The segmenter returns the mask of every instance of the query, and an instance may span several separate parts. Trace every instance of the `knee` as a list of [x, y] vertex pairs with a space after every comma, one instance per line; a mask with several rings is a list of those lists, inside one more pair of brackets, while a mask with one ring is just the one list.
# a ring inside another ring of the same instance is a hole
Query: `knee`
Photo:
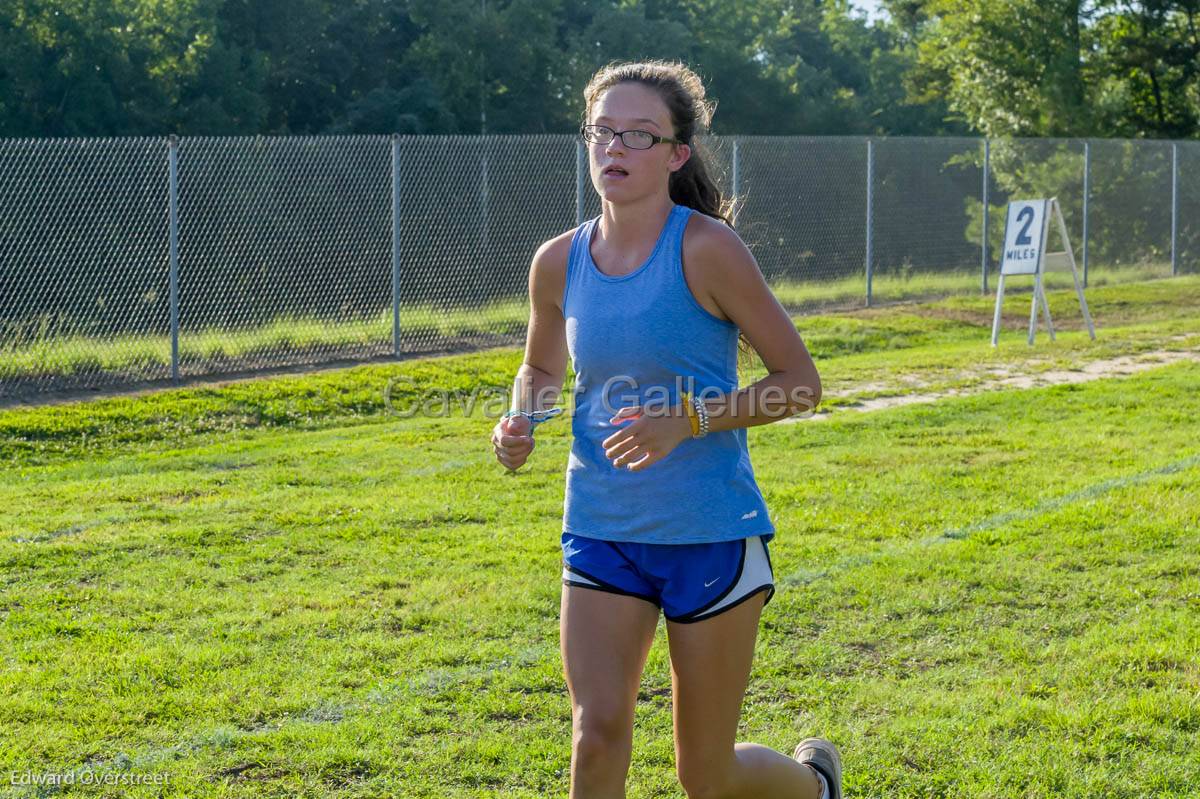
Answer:
[[617, 714], [591, 713], [578, 713], [574, 723], [573, 752], [577, 763], [585, 768], [592, 766], [607, 768], [617, 766], [630, 759], [632, 746], [632, 727]]
[[732, 774], [728, 769], [722, 769], [718, 763], [689, 763], [681, 759], [677, 765], [677, 777], [688, 799], [728, 799], [738, 795], [731, 780]]

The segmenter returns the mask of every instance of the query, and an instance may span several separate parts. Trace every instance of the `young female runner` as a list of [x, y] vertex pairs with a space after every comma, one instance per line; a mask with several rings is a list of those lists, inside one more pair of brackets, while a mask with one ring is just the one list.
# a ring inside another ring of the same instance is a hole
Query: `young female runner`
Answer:
[[[813, 408], [820, 398], [820, 378], [795, 327], [765, 282], [752, 255], [728, 223], [721, 196], [691, 144], [707, 128], [712, 112], [699, 77], [682, 64], [654, 61], [608, 65], [585, 88], [585, 124], [592, 183], [602, 198], [602, 215], [541, 245], [534, 257], [529, 280], [531, 311], [524, 363], [517, 372], [512, 410], [493, 429], [492, 444], [498, 460], [511, 471], [521, 467], [533, 449], [538, 413], [556, 403], [570, 355], [577, 374], [564, 508], [561, 650], [574, 715], [570, 799], [624, 798], [638, 688], [661, 608], [666, 617], [672, 675], [677, 775], [689, 799], [841, 799], [841, 763], [836, 746], [820, 737], [801, 741], [792, 757], [735, 737], [762, 609], [775, 592], [767, 544], [776, 532], [750, 466], [745, 429]], [[771, 373], [751, 386], [737, 389], [737, 354], [740, 332]]]

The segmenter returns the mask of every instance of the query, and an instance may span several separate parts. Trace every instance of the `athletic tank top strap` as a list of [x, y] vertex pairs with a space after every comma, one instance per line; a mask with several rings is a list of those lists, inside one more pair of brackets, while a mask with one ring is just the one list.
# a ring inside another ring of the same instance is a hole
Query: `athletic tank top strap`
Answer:
[[[649, 257], [637, 269], [622, 275], [610, 275], [602, 273], [591, 254], [591, 245], [598, 234], [599, 216], [585, 222], [576, 229], [572, 239], [563, 299], [563, 308], [567, 305], [573, 282], [582, 281], [595, 284], [619, 284], [639, 278], [636, 291], [643, 292], [648, 289], [664, 290], [673, 295], [672, 300], [686, 304], [696, 311], [701, 319], [714, 323], [722, 328], [736, 330], [736, 324], [715, 316], [699, 303], [687, 283], [682, 262], [682, 244], [688, 221], [695, 212], [691, 207], [675, 204], [672, 209]], [[656, 268], [655, 274], [643, 276], [643, 272]]]

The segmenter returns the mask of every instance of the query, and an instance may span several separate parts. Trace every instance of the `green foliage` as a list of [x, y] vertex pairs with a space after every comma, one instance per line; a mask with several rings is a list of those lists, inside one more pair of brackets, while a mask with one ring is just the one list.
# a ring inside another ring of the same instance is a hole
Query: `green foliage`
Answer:
[[973, 129], [989, 136], [1053, 136], [1074, 135], [1091, 130], [1083, 95], [1080, 56], [1079, 0], [1016, 0], [999, 4], [985, 0], [932, 0], [924, 5], [931, 18], [921, 37], [919, 47], [920, 70], [911, 75], [912, 86], [921, 98], [946, 94], [951, 111]]
[[767, 134], [937, 134], [974, 132], [994, 136], [1195, 136], [1200, 112], [1200, 45], [1197, 0], [1132, 4], [1110, 0], [1088, 4], [1075, 0], [887, 0], [888, 18], [871, 23], [845, 0], [796, 2], [781, 0], [415, 0], [404, 4], [382, 0], [166, 0], [13, 0], [0, 6], [0, 136], [305, 133], [542, 133], [573, 131], [582, 111], [581, 90], [594, 70], [613, 59], [680, 58], [700, 71], [721, 108], [715, 131]]
[[1103, 12], [1092, 29], [1091, 81], [1095, 87], [1093, 102], [1111, 136], [1179, 138], [1196, 137], [1200, 118], [1200, 4], [1197, 0], [1128, 3], [1108, 1], [1099, 5]]
[[722, 110], [716, 120], [716, 132], [791, 133], [935, 133], [946, 129], [942, 103], [909, 103], [900, 79], [917, 52], [890, 25], [870, 24], [844, 1], [796, 4], [785, 0], [667, 0], [663, 2], [580, 0], [363, 0], [349, 4], [320, 0], [171, 0], [152, 4], [143, 0], [15, 0], [0, 9], [0, 135], [21, 136], [302, 133], [540, 133], [573, 131], [582, 112], [582, 89], [594, 70], [614, 59], [660, 58], [685, 60], [702, 74]]
[[918, 43], [918, 67], [906, 77], [913, 95], [924, 102], [945, 96], [953, 116], [989, 137], [1028, 136], [1162, 137], [1175, 138], [1197, 137], [1200, 112], [1200, 5], [1197, 1], [1132, 3], [1111, 0], [1085, 4], [1078, 0], [1014, 0], [1002, 3], [989, 0], [908, 0], [889, 4]]

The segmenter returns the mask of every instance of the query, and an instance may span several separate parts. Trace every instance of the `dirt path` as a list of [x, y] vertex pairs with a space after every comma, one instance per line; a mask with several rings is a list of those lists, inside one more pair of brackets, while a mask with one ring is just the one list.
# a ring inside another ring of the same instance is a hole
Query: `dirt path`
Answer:
[[866, 384], [850, 385], [840, 389], [838, 393], [844, 395], [889, 391], [898, 392], [889, 396], [865, 398], [852, 404], [835, 406], [826, 410], [821, 410], [810, 416], [796, 416], [783, 422], [795, 422], [807, 419], [820, 420], [845, 411], [867, 412], [906, 405], [935, 402], [950, 397], [964, 396], [1005, 389], [1025, 389], [1056, 385], [1082, 383], [1100, 379], [1124, 376], [1183, 361], [1200, 363], [1200, 350], [1160, 350], [1105, 360], [1091, 361], [1074, 370], [1057, 370], [1038, 372], [1024, 372], [1008, 367], [995, 367], [984, 369], [981, 374], [991, 375], [989, 379], [966, 388], [940, 391], [921, 391], [922, 386], [917, 379], [902, 380], [904, 384]]

